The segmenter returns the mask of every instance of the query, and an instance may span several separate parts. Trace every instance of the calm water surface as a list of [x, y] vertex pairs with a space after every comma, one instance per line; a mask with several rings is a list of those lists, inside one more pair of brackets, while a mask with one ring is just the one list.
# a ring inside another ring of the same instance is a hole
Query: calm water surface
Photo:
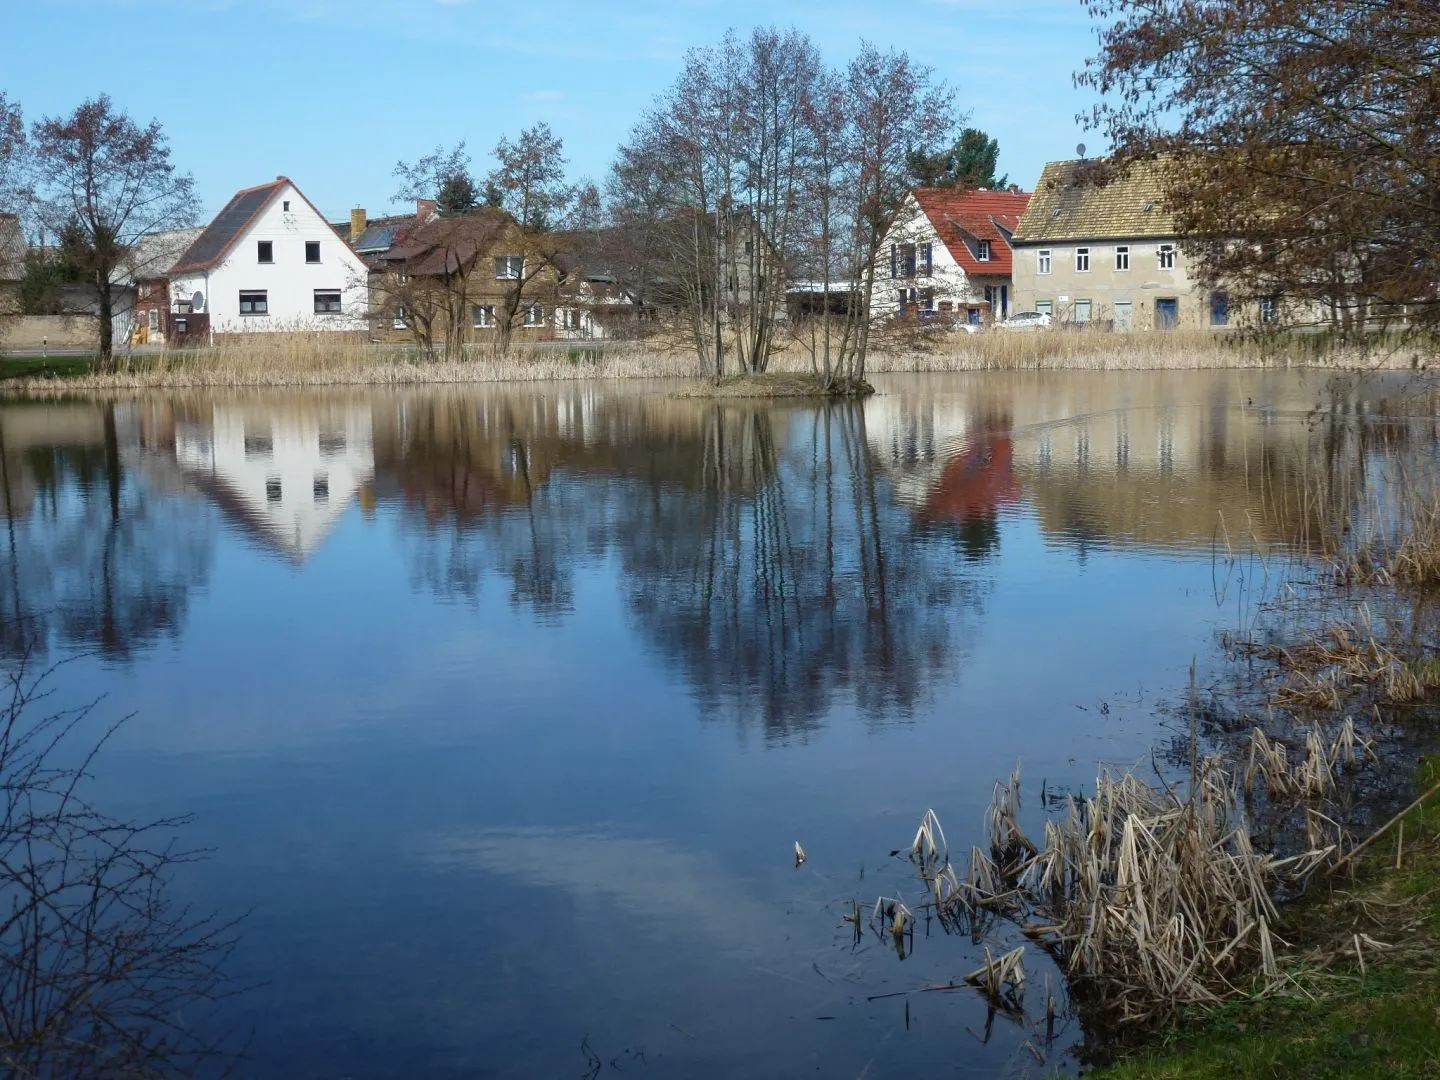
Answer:
[[[95, 799], [117, 814], [196, 816], [185, 838], [214, 852], [175, 883], [199, 907], [247, 915], [230, 973], [253, 988], [225, 1006], [224, 1027], [252, 1039], [242, 1074], [268, 1077], [517, 1076], [668, 1076], [1019, 1075], [1042, 1072], [1025, 1038], [1062, 1066], [1073, 1027], [1050, 1046], [963, 993], [879, 996], [953, 979], [976, 966], [976, 945], [933, 931], [906, 957], [870, 936], [857, 948], [841, 915], [852, 901], [920, 891], [892, 850], [907, 847], [925, 808], [935, 807], [959, 850], [978, 842], [993, 783], [1022, 761], [1028, 789], [1089, 784], [1098, 761], [1137, 761], [1168, 736], [1158, 707], [1183, 691], [1191, 658], [1214, 662], [1216, 631], [1243, 619], [1258, 565], [1271, 572], [1292, 540], [1318, 537], [1331, 510], [1298, 499], [1316, 467], [1315, 407], [1335, 404], [1324, 375], [1233, 373], [891, 377], [864, 406], [755, 408], [669, 400], [655, 387], [592, 384], [282, 395], [203, 395], [0, 406], [0, 606], [7, 663], [33, 648], [64, 659], [63, 696], [100, 696], [107, 720], [134, 712], [97, 766]], [[1337, 407], [1364, 410], [1364, 387]], [[1359, 459], [1338, 447], [1329, 467]]]

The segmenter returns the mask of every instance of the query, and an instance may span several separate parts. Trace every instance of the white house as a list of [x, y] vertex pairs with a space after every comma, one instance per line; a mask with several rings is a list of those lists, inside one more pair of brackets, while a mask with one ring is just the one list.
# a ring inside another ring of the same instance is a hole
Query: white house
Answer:
[[303, 330], [364, 330], [368, 322], [367, 266], [290, 179], [282, 176], [272, 182], [238, 192], [178, 260], [170, 273], [173, 314], [192, 322], [191, 333], [207, 322], [210, 334]]
[[877, 266], [871, 310], [876, 317], [952, 317], [976, 325], [1006, 317], [1013, 308], [1011, 236], [1030, 200], [1030, 194], [1013, 188], [1007, 191], [918, 188], [909, 193], [881, 250], [881, 264]]

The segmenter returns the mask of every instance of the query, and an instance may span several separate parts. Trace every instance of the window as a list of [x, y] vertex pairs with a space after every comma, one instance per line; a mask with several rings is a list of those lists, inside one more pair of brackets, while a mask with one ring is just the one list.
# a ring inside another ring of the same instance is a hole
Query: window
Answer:
[[934, 310], [934, 289], [920, 290], [918, 304], [921, 311], [929, 312]]
[[931, 243], [926, 243], [921, 246], [921, 252], [924, 270], [924, 274], [927, 276], [933, 275], [933, 248]]
[[342, 310], [341, 290], [314, 290], [314, 313], [319, 314], [339, 314]]
[[1037, 300], [1035, 306], [1035, 310], [1040, 313], [1046, 315], [1053, 315], [1053, 301], [1046, 299], [1044, 300]]
[[282, 487], [281, 480], [277, 477], [272, 477], [267, 479], [266, 484], [266, 492], [267, 500], [271, 502], [277, 502], [281, 500], [282, 496]]
[[1117, 246], [1115, 250], [1115, 271], [1129, 271], [1130, 267], [1130, 250], [1128, 246]]
[[488, 329], [494, 326], [495, 309], [493, 305], [475, 305], [472, 312], [474, 329]]
[[307, 264], [315, 264], [321, 262], [321, 246], [319, 241], [307, 241], [305, 244], [305, 260]]
[[175, 319], [174, 326], [176, 334], [183, 334], [187, 332], [188, 328], [188, 318], [184, 316], [180, 316]]
[[398, 330], [407, 328], [406, 310], [403, 304], [395, 306], [393, 317], [393, 328]]
[[524, 260], [522, 255], [503, 255], [495, 258], [495, 272], [497, 280], [517, 280], [522, 277]]
[[155, 309], [150, 309], [147, 313], [147, 328], [150, 333], [159, 333], [159, 312]]
[[191, 299], [183, 299], [175, 301], [174, 311], [178, 314], [189, 314], [193, 313], [193, 305]]
[[1224, 326], [1228, 324], [1228, 308], [1229, 304], [1227, 292], [1218, 290], [1210, 293], [1210, 325], [1215, 326]]
[[1274, 324], [1278, 319], [1278, 297], [1264, 297], [1259, 300], [1259, 316], [1262, 324]]
[[1037, 273], [1041, 275], [1048, 275], [1052, 273], [1052, 251], [1048, 249], [1042, 249], [1037, 252]]
[[917, 257], [917, 246], [913, 244], [901, 244], [898, 249], [899, 253], [900, 275], [906, 278], [912, 278], [916, 275]]
[[328, 501], [329, 491], [328, 474], [318, 474], [314, 477], [312, 489], [313, 498], [316, 503], [323, 503]]
[[1174, 243], [1165, 243], [1159, 245], [1157, 253], [1158, 261], [1158, 268], [1162, 270], [1174, 270], [1176, 265], [1175, 260], [1176, 249]]
[[264, 290], [240, 290], [239, 295], [239, 314], [244, 315], [268, 315], [268, 293]]
[[290, 210], [290, 200], [282, 200], [282, 211], [288, 213]]
[[991, 261], [991, 241], [986, 239], [979, 239], [977, 246], [977, 259], [980, 261]]
[[269, 241], [257, 241], [257, 261], [262, 264], [268, 264], [273, 263], [273, 242]]
[[1090, 268], [1090, 248], [1077, 248], [1075, 252], [1075, 268], [1077, 272], [1089, 272]]
[[1074, 301], [1073, 312], [1073, 321], [1078, 325], [1088, 324], [1091, 320], [1092, 306], [1091, 300], [1085, 300], [1078, 299]]
[[582, 327], [582, 312], [578, 309], [568, 309], [565, 313], [565, 328], [571, 331], [580, 331]]
[[544, 324], [543, 310], [540, 304], [534, 303], [526, 306], [524, 310], [524, 319], [523, 324], [527, 327], [538, 327]]

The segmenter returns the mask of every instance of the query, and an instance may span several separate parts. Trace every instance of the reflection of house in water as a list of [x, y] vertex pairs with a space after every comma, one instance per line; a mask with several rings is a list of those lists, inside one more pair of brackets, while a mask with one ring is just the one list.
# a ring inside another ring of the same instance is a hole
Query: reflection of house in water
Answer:
[[369, 407], [291, 403], [273, 406], [216, 404], [205, 419], [176, 416], [172, 430], [174, 459], [187, 480], [204, 491], [245, 528], [291, 558], [302, 559], [314, 552], [354, 499], [370, 482], [375, 472]]
[[[1313, 453], [1314, 435], [1301, 420], [1314, 403], [1314, 390], [1293, 377], [1257, 376], [1239, 380], [1211, 372], [1111, 375], [1072, 373], [1023, 374], [955, 380], [952, 393], [920, 401], [875, 399], [866, 406], [868, 440], [881, 465], [896, 475], [897, 496], [919, 521], [963, 518], [990, 497], [1000, 503], [1024, 493], [1044, 533], [1078, 542], [1131, 543], [1162, 547], [1208, 544], [1223, 535], [1233, 544], [1317, 542], [1326, 500], [1305, 497], [1306, 485], [1331, 480], [1317, 475]], [[1354, 454], [1329, 463], [1331, 469], [1355, 466]], [[992, 417], [1009, 417], [1009, 433], [1000, 435]], [[988, 454], [992, 469], [979, 469]]]

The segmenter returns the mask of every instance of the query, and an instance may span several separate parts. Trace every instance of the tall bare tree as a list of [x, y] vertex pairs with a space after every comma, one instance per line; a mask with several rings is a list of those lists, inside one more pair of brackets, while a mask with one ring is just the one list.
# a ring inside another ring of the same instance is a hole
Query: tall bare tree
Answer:
[[392, 199], [396, 202], [408, 202], [418, 200], [434, 200], [441, 214], [465, 213], [480, 206], [482, 189], [471, 171], [471, 161], [465, 141], [461, 140], [452, 149], [441, 145], [412, 162], [398, 161], [392, 174], [401, 182]]
[[43, 118], [34, 124], [30, 135], [36, 213], [48, 230], [57, 235], [70, 228], [77, 238], [73, 255], [78, 258], [98, 300], [99, 346], [102, 367], [113, 364], [113, 325], [118, 274], [135, 245], [153, 233], [194, 223], [198, 210], [192, 176], [179, 173], [171, 160], [169, 144], [157, 120], [142, 127], [103, 95], [82, 103], [68, 116]]
[[18, 102], [10, 100], [4, 91], [0, 91], [0, 210], [11, 211], [17, 208], [21, 173], [27, 148], [26, 134], [21, 107]]
[[514, 141], [502, 136], [494, 151], [497, 166], [486, 178], [487, 201], [508, 213], [519, 226], [506, 234], [511, 247], [495, 254], [496, 280], [505, 283], [503, 300], [496, 310], [497, 340], [501, 353], [509, 350], [516, 329], [538, 325], [535, 316], [537, 306], [543, 321], [546, 300], [550, 301], [553, 318], [554, 283], [562, 273], [561, 263], [570, 245], [561, 232], [576, 221], [578, 211], [589, 204], [584, 188], [568, 183], [563, 141], [543, 122], [522, 131]]
[[903, 202], [908, 180], [906, 154], [915, 145], [932, 145], [953, 131], [952, 94], [903, 53], [882, 53], [867, 44], [844, 72], [828, 71], [815, 45], [800, 33], [757, 29], [744, 39], [731, 32], [717, 47], [692, 50], [676, 83], [635, 129], [615, 164], [610, 187], [613, 218], [639, 218], [650, 231], [647, 241], [667, 249], [664, 276], [674, 284], [697, 352], [718, 378], [726, 369], [727, 346], [740, 372], [764, 372], [777, 346], [788, 286], [796, 277], [822, 281], [822, 330], [810, 341], [826, 379], [863, 377], [874, 265], [882, 239]]

